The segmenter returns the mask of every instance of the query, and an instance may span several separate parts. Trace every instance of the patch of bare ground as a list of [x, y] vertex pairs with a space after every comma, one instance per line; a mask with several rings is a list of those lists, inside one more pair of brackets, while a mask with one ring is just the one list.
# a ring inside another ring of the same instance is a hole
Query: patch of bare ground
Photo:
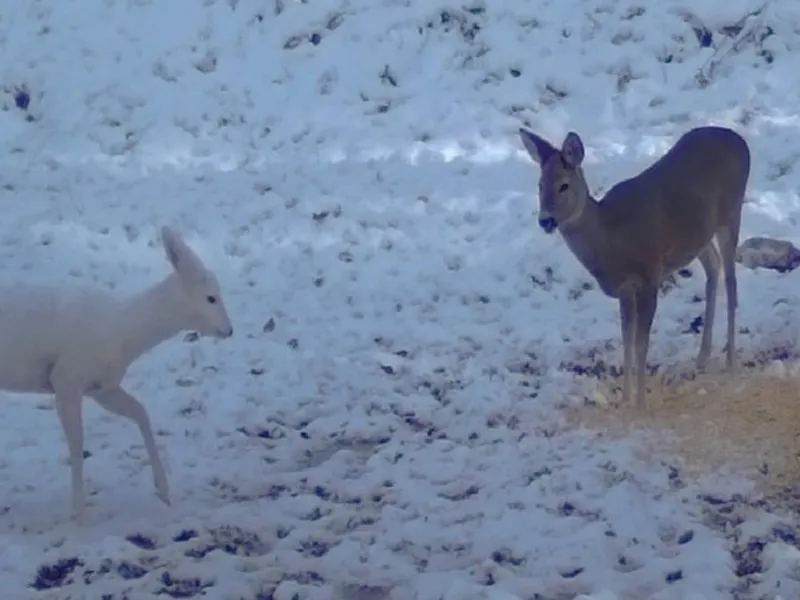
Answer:
[[740, 368], [736, 374], [720, 373], [698, 375], [694, 380], [666, 383], [653, 376], [648, 382], [648, 408], [621, 405], [618, 380], [609, 379], [599, 383], [598, 403], [567, 409], [571, 425], [584, 427], [612, 437], [621, 437], [634, 432], [644, 433], [652, 452], [657, 456], [665, 452], [676, 452], [684, 461], [683, 475], [687, 476], [716, 473], [722, 469], [731, 470], [762, 485], [766, 494], [800, 484], [800, 375], [787, 373], [785, 368]]

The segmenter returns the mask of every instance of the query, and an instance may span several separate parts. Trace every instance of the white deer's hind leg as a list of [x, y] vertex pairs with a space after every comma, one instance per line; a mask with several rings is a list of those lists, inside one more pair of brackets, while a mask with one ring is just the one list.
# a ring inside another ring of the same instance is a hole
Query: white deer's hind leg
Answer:
[[170, 505], [170, 498], [168, 482], [165, 470], [157, 449], [148, 413], [142, 404], [134, 397], [122, 388], [118, 387], [114, 389], [91, 395], [94, 400], [102, 407], [112, 413], [129, 419], [137, 425], [141, 433], [151, 466], [157, 495], [165, 504]]
[[83, 449], [84, 444], [82, 416], [82, 397], [80, 393], [69, 391], [60, 390], [56, 387], [55, 402], [56, 408], [69, 450], [72, 496], [72, 507], [73, 517], [79, 521], [83, 521], [85, 505], [85, 500], [83, 482], [83, 466], [84, 462]]

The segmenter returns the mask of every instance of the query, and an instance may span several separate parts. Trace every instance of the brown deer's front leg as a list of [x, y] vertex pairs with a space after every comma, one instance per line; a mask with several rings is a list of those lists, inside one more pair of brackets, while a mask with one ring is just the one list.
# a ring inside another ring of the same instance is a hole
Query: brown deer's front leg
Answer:
[[647, 372], [646, 360], [649, 348], [649, 340], [652, 325], [657, 306], [658, 286], [647, 285], [637, 290], [635, 304], [635, 346], [637, 381], [636, 403], [639, 408], [646, 408], [646, 388], [645, 384]]
[[635, 299], [633, 295], [627, 292], [619, 295], [619, 301], [621, 324], [624, 357], [623, 362], [623, 404], [630, 404], [633, 363], [634, 337], [635, 329]]

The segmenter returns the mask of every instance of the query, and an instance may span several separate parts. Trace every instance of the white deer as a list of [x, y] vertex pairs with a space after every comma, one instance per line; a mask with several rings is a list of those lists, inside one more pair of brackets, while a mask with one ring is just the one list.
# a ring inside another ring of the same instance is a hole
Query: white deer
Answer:
[[130, 364], [144, 353], [184, 330], [193, 330], [205, 336], [228, 338], [234, 333], [216, 277], [175, 231], [166, 226], [161, 229], [162, 243], [174, 271], [159, 283], [128, 298], [119, 298], [99, 289], [14, 284], [0, 287], [0, 389], [13, 393], [54, 394], [56, 408], [69, 449], [73, 516], [79, 521], [83, 520], [85, 504], [83, 481], [83, 445], [82, 399], [87, 396], [112, 413], [128, 418], [139, 427], [151, 465], [157, 495], [166, 505], [170, 503], [168, 480], [157, 449], [148, 413], [142, 404], [120, 385]]

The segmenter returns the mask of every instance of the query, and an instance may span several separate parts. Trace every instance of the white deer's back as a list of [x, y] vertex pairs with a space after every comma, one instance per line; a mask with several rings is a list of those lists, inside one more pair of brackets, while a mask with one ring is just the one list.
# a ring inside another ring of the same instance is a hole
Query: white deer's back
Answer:
[[61, 288], [23, 284], [0, 288], [0, 388], [14, 392], [52, 392], [50, 374], [58, 359], [66, 355], [78, 356], [90, 361], [107, 352], [119, 313], [120, 303], [114, 297], [96, 289], [84, 288]]

